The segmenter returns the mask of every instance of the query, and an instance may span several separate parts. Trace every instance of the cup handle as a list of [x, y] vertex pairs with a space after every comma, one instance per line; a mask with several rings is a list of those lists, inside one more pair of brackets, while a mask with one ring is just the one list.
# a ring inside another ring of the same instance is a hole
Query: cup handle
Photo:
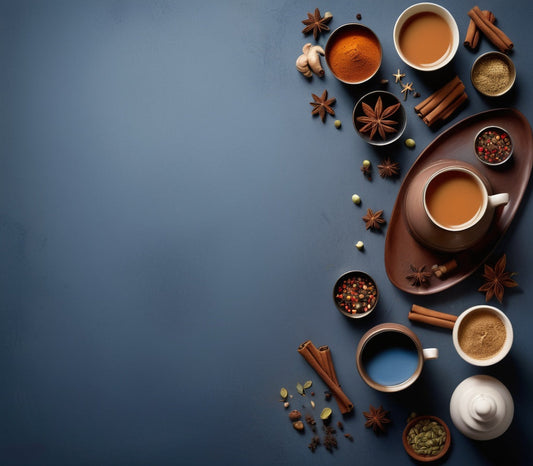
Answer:
[[507, 204], [509, 201], [509, 194], [507, 193], [502, 193], [498, 194], [492, 195], [488, 197], [489, 205], [492, 207], [496, 207], [503, 204]]
[[439, 352], [437, 348], [424, 348], [422, 351], [424, 360], [433, 359], [434, 359], [438, 358], [439, 354]]

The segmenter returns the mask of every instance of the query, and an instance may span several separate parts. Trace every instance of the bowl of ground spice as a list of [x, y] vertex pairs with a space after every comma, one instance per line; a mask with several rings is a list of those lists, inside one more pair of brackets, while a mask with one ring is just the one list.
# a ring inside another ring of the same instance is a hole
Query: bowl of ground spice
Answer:
[[500, 127], [495, 126], [491, 126], [482, 129], [477, 134], [474, 141], [474, 151], [478, 159], [487, 166], [498, 167], [510, 160], [513, 152], [513, 143], [508, 131]]
[[373, 77], [377, 72], [381, 65], [382, 55], [382, 50], [380, 42], [375, 33], [369, 28], [361, 24], [355, 23], [348, 23], [341, 26], [332, 32], [327, 41], [325, 48], [325, 57], [327, 65], [335, 77], [342, 82], [348, 84], [359, 84], [367, 81]]
[[406, 452], [414, 459], [421, 462], [428, 462], [435, 461], [443, 457], [447, 452], [451, 444], [451, 438], [449, 428], [443, 420], [435, 416], [428, 415], [416, 417], [409, 422], [403, 432], [402, 441]]
[[491, 97], [498, 97], [503, 95], [511, 89], [515, 81], [516, 75], [516, 70], [513, 62], [508, 56], [503, 53], [495, 51], [491, 51], [479, 56], [474, 62], [471, 71], [471, 81], [477, 91], [486, 96]]
[[379, 296], [378, 289], [375, 282], [371, 276], [364, 272], [360, 271], [349, 271], [340, 276], [335, 285], [333, 291], [333, 299], [338, 310], [347, 317], [352, 318], [360, 318], [368, 316], [375, 308], [377, 304]]
[[509, 353], [513, 340], [513, 329], [509, 318], [500, 310], [494, 307], [486, 305], [479, 305], [468, 309], [459, 315], [454, 325], [452, 336], [454, 346], [460, 357], [472, 365], [481, 366], [490, 366], [500, 361]]

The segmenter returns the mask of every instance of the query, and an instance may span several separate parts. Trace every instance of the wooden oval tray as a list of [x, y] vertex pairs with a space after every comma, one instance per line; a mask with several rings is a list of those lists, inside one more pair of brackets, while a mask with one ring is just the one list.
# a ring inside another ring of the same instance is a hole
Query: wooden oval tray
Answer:
[[[441, 134], [423, 150], [407, 174], [400, 188], [388, 226], [385, 244], [385, 268], [390, 281], [398, 288], [411, 294], [424, 295], [433, 294], [451, 287], [470, 275], [487, 260], [492, 251], [509, 227], [517, 211], [528, 184], [533, 164], [533, 137], [530, 125], [524, 115], [517, 110], [509, 108], [503, 108], [478, 113], [459, 122]], [[489, 180], [494, 192], [508, 192], [511, 200], [504, 208], [497, 211], [489, 232], [482, 241], [475, 247], [459, 253], [442, 253], [427, 248], [415, 240], [410, 233], [404, 215], [403, 206], [408, 187], [418, 174], [428, 165], [442, 159], [447, 159], [463, 161], [471, 164]], [[475, 135], [483, 128], [492, 125], [499, 126], [507, 130], [511, 136], [514, 146], [513, 158], [507, 166], [497, 169], [486, 166], [477, 159], [473, 152], [473, 143]], [[420, 267], [424, 265], [427, 272], [435, 264], [442, 264], [454, 258], [459, 265], [443, 279], [432, 276], [427, 285], [415, 287], [406, 277], [410, 272], [410, 266]]]

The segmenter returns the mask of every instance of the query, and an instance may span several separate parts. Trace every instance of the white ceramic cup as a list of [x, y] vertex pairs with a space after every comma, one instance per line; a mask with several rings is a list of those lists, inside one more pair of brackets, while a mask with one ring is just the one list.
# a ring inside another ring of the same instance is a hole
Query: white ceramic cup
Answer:
[[[485, 232], [491, 222], [494, 210], [497, 206], [509, 203], [509, 193], [502, 193], [489, 195], [486, 186], [478, 175], [465, 167], [451, 166], [442, 169], [433, 174], [426, 183], [423, 192], [423, 203], [425, 211], [431, 222], [438, 227], [445, 230], [453, 232], [461, 232], [478, 227], [480, 236]], [[482, 205], [475, 215], [466, 222], [459, 225], [448, 226], [444, 225], [434, 218], [427, 204], [427, 195], [431, 185], [436, 182], [438, 178], [454, 172], [466, 174], [477, 184], [482, 195]], [[479, 229], [482, 225], [484, 230]]]
[[[434, 71], [440, 69], [449, 63], [454, 57], [457, 51], [460, 42], [458, 26], [455, 20], [449, 11], [445, 8], [437, 4], [425, 2], [412, 5], [402, 12], [395, 24], [393, 32], [393, 39], [396, 50], [402, 61], [411, 67], [423, 71]], [[405, 23], [415, 15], [423, 12], [428, 12], [437, 14], [445, 20], [450, 28], [452, 35], [452, 44], [450, 50], [439, 60], [432, 65], [422, 66], [413, 63], [406, 58], [400, 47], [400, 33]]]
[[[484, 305], [477, 305], [466, 310], [458, 316], [454, 326], [452, 335], [454, 347], [461, 358], [472, 365], [481, 366], [490, 366], [502, 360], [509, 352], [513, 342], [513, 330], [512, 325], [508, 317], [500, 310], [492, 306]], [[495, 315], [501, 320], [504, 325], [506, 333], [504, 344], [497, 353], [490, 357], [482, 359], [475, 358], [467, 354], [461, 347], [459, 343], [459, 332], [464, 319], [471, 314], [480, 311], [486, 311]]]

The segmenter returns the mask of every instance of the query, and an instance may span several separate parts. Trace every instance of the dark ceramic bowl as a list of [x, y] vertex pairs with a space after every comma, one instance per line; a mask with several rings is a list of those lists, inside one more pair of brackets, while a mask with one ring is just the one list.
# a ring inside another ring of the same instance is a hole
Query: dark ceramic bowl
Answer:
[[[368, 316], [375, 308], [377, 304], [379, 296], [379, 292], [376, 284], [372, 277], [366, 273], [361, 271], [350, 271], [345, 273], [337, 280], [333, 289], [333, 300], [338, 310], [347, 317], [356, 319]], [[346, 290], [351, 290], [354, 294], [343, 292]], [[367, 288], [361, 290], [361, 285], [366, 285]], [[361, 299], [360, 295], [365, 295]]]
[[[492, 167], [500, 167], [508, 162], [511, 158], [513, 154], [513, 144], [512, 139], [508, 131], [498, 126], [488, 126], [479, 131], [476, 135], [474, 139], [474, 152], [477, 159], [485, 165]], [[490, 130], [500, 136], [505, 135], [509, 140], [510, 151], [504, 158], [498, 159], [493, 159], [485, 157], [483, 153], [480, 153], [478, 149], [479, 147], [478, 139]]]
[[[451, 443], [451, 437], [449, 428], [441, 419], [435, 416], [426, 415], [424, 416], [419, 416], [413, 419], [408, 423], [403, 432], [402, 439], [403, 445], [407, 453], [414, 459], [421, 462], [430, 462], [435, 461], [443, 457], [449, 450]], [[435, 421], [443, 427], [446, 432], [446, 439], [442, 449], [435, 455], [422, 455], [415, 452], [409, 443], [408, 438], [408, 434], [412, 427], [416, 425], [420, 421], [424, 420], [426, 419]]]
[[[354, 127], [358, 135], [369, 144], [377, 146], [382, 146], [390, 144], [398, 140], [404, 132], [407, 124], [407, 120], [405, 110], [400, 101], [394, 94], [386, 91], [373, 91], [361, 97], [354, 107], [353, 114], [353, 121]], [[363, 103], [367, 104], [374, 110], [379, 97], [381, 97], [383, 109], [399, 103], [399, 108], [385, 119], [397, 121], [396, 125], [388, 125], [398, 131], [390, 133], [385, 133], [385, 138], [384, 140], [377, 130], [371, 140], [370, 133], [359, 131], [365, 126], [364, 122], [357, 121], [357, 118], [366, 116], [363, 110]]]

